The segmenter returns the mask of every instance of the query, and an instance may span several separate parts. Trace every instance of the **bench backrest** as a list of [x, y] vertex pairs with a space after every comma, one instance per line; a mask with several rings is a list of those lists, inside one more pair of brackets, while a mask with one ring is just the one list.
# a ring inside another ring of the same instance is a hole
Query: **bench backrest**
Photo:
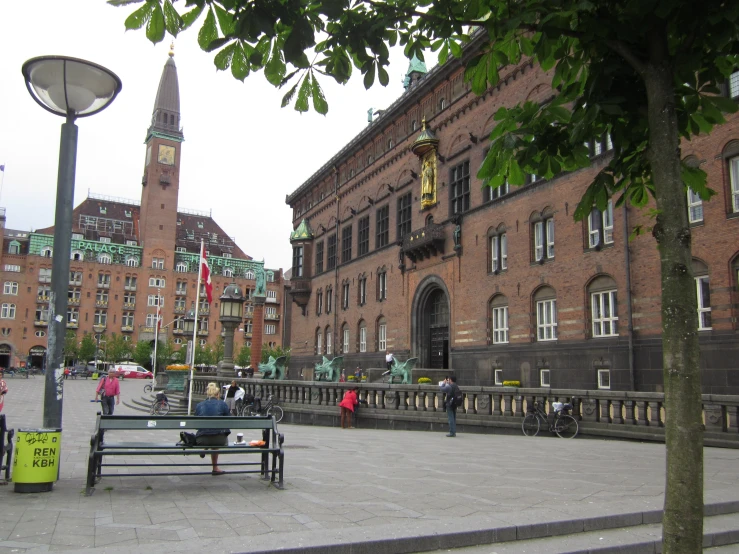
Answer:
[[221, 416], [204, 417], [192, 416], [149, 416], [145, 415], [139, 416], [112, 416], [98, 414], [97, 430], [179, 430], [177, 431], [204, 429], [219, 429], [242, 430], [267, 429], [277, 433], [276, 423], [272, 416], [261, 416], [243, 417]]

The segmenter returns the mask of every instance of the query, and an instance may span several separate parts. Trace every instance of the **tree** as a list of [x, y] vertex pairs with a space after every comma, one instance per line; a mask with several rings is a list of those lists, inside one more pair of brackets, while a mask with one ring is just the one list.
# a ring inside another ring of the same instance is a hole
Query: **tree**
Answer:
[[157, 365], [158, 369], [167, 368], [165, 367], [173, 362], [172, 357], [174, 350], [174, 342], [169, 338], [165, 341], [160, 341], [157, 348]]
[[249, 346], [243, 345], [239, 351], [235, 359], [235, 363], [239, 366], [244, 368], [250, 365], [251, 353], [251, 349]]
[[[604, 211], [610, 198], [642, 208], [653, 199], [655, 222], [651, 230], [661, 258], [663, 377], [665, 391], [667, 464], [663, 544], [665, 554], [701, 550], [703, 514], [703, 444], [696, 301], [691, 260], [691, 233], [687, 217], [686, 187], [707, 201], [714, 192], [707, 188], [705, 172], [681, 165], [680, 142], [724, 122], [723, 113], [736, 111], [735, 103], [719, 95], [719, 85], [736, 69], [739, 50], [739, 9], [718, 0], [615, 0], [607, 3], [584, 0], [492, 0], [477, 2], [470, 0], [395, 0], [388, 2], [333, 0], [309, 0], [295, 4], [251, 2], [246, 0], [188, 0], [190, 10], [180, 16], [168, 0], [148, 0], [126, 20], [126, 28], [146, 27], [147, 37], [156, 43], [164, 38], [165, 30], [174, 35], [204, 16], [198, 39], [201, 49], [215, 53], [215, 65], [242, 80], [251, 72], [263, 69], [265, 77], [276, 87], [294, 83], [283, 99], [283, 106], [294, 100], [296, 111], [308, 111], [310, 98], [316, 111], [325, 114], [328, 108], [317, 80], [325, 74], [344, 84], [351, 75], [353, 65], [363, 73], [365, 86], [387, 83], [388, 46], [403, 44], [406, 56], [423, 58], [423, 49], [438, 50], [441, 64], [451, 55], [465, 63], [465, 78], [478, 95], [499, 83], [501, 67], [529, 58], [552, 75], [553, 100], [499, 109], [490, 149], [478, 174], [488, 186], [522, 185], [525, 172], [547, 177], [590, 165], [583, 143], [608, 134], [613, 142], [613, 157], [587, 188], [574, 214], [580, 220], [595, 207]], [[468, 36], [469, 25], [480, 29]], [[121, 5], [132, 0], [109, 0]]]
[[147, 341], [138, 341], [135, 346], [133, 352], [133, 358], [135, 362], [139, 365], [146, 367], [151, 367], [152, 349], [152, 345]]
[[79, 352], [79, 347], [77, 341], [77, 337], [75, 332], [71, 330], [67, 330], [65, 335], [64, 352], [65, 365], [73, 363], [74, 360], [78, 358]]
[[94, 359], [96, 350], [96, 344], [93, 334], [85, 333], [80, 344], [78, 355], [79, 359], [86, 363]]
[[215, 344], [212, 349], [214, 361], [213, 363], [217, 363], [224, 359], [224, 340], [222, 336], [218, 336]]
[[195, 350], [195, 365], [201, 365], [210, 366], [214, 365], [214, 361], [215, 357], [211, 345], [207, 344], [203, 347], [198, 344]]
[[130, 343], [126, 341], [124, 336], [114, 333], [113, 332], [109, 338], [108, 336], [105, 348], [105, 356], [107, 362], [117, 363], [129, 359], [132, 354], [132, 349]]

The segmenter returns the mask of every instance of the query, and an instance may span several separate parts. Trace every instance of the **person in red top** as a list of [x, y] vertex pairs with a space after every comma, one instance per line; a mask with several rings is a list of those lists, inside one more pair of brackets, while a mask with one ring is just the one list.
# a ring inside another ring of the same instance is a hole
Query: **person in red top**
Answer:
[[110, 375], [110, 374], [101, 378], [96, 390], [95, 401], [97, 401], [99, 396], [102, 404], [102, 413], [105, 415], [113, 415], [115, 405], [120, 403], [120, 385], [115, 374]]
[[[341, 428], [344, 429], [344, 428], [352, 429], [352, 418], [355, 408], [358, 403], [358, 387], [348, 390], [339, 404], [341, 412], [340, 413]], [[345, 419], [347, 423], [345, 427]]]

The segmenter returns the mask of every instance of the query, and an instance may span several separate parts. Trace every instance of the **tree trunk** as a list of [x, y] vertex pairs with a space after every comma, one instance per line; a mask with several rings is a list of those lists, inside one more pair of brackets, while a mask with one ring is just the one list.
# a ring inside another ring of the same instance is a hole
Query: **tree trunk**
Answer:
[[663, 376], [665, 391], [667, 465], [663, 527], [663, 553], [668, 554], [701, 552], [703, 528], [703, 433], [696, 291], [692, 268], [690, 227], [688, 222], [686, 192], [682, 181], [677, 118], [675, 111], [673, 73], [667, 58], [666, 49], [659, 38], [653, 37], [650, 53], [651, 58], [644, 76], [647, 90], [649, 128], [649, 155], [654, 183], [658, 214], [653, 233], [657, 241], [661, 259]]

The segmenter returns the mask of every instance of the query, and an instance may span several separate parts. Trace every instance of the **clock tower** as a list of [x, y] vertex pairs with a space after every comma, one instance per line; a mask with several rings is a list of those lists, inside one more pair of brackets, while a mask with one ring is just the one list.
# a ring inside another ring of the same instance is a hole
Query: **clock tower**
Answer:
[[[144, 250], [142, 263], [143, 267], [152, 267], [152, 259], [171, 249], [171, 245], [175, 243], [177, 228], [177, 210], [181, 154], [181, 145], [184, 139], [180, 123], [180, 109], [178, 79], [172, 46], [161, 76], [151, 121], [145, 140], [146, 147], [144, 172], [142, 183], [141, 205], [139, 227], [139, 236]], [[166, 269], [172, 269], [173, 259], [164, 261]]]

